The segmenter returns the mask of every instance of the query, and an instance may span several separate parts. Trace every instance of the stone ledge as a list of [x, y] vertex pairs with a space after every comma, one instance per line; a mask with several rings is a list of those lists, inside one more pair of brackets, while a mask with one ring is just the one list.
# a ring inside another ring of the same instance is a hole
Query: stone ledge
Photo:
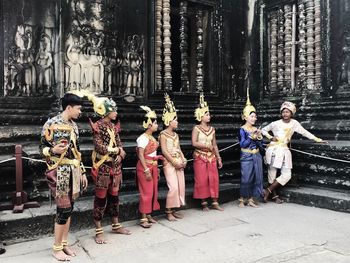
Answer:
[[[0, 211], [0, 240], [5, 240], [8, 242], [18, 242], [37, 238], [40, 236], [53, 234], [53, 225], [55, 213], [55, 204], [51, 208], [49, 203], [46, 202], [41, 204], [40, 208], [25, 209], [23, 213], [17, 214], [12, 213], [12, 211]], [[79, 199], [75, 204], [75, 210], [72, 217], [71, 230], [76, 231], [83, 229], [94, 227], [92, 216], [93, 196]], [[139, 196], [137, 192], [125, 194], [121, 191], [120, 198], [120, 222], [137, 219], [139, 216], [138, 212]], [[238, 198], [239, 192], [239, 185], [227, 183], [220, 185], [220, 196], [219, 201], [222, 203], [228, 202]], [[192, 199], [193, 189], [186, 189], [186, 199], [187, 203], [184, 209], [199, 207], [199, 201]], [[167, 189], [160, 189], [159, 194], [159, 201], [162, 209], [155, 214], [162, 214], [165, 209], [165, 202], [167, 191]], [[109, 225], [109, 217], [105, 217], [105, 225]]]
[[298, 188], [285, 188], [281, 189], [281, 194], [288, 202], [300, 204], [313, 207], [324, 208], [341, 212], [345, 212], [350, 213], [350, 192], [324, 188], [316, 187], [318, 188], [303, 186]]

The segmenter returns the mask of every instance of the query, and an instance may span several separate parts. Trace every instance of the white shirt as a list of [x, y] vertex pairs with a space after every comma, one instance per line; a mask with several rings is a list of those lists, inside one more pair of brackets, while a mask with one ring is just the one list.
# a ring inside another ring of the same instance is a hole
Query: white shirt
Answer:
[[[145, 149], [149, 142], [149, 141], [148, 137], [143, 134], [142, 135], [138, 137], [136, 141], [137, 143], [137, 147]], [[157, 151], [155, 151], [151, 153], [146, 156], [155, 157], [157, 155]]]

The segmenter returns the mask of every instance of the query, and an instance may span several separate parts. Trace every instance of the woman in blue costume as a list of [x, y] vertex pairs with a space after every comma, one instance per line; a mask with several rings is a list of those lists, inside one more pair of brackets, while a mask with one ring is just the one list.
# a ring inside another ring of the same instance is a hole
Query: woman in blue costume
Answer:
[[263, 193], [263, 176], [262, 157], [259, 151], [262, 145], [262, 138], [261, 132], [258, 128], [254, 127], [256, 120], [257, 120], [256, 109], [251, 105], [249, 97], [249, 89], [247, 95], [247, 102], [242, 115], [242, 119], [245, 120], [245, 124], [240, 128], [239, 135], [241, 154], [240, 160], [241, 164], [241, 182], [239, 203], [239, 207], [244, 207], [246, 203], [250, 206], [254, 207], [258, 207], [258, 204], [256, 198], [262, 197]]

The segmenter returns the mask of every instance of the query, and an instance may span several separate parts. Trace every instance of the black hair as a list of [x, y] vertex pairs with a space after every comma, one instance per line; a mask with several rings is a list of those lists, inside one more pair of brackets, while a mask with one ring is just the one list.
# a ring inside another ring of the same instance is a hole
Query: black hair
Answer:
[[[144, 117], [143, 120], [146, 124], [149, 118], [148, 117]], [[152, 122], [152, 124], [158, 119], [155, 118], [150, 118]], [[147, 128], [146, 127], [146, 129], [147, 129]]]
[[79, 106], [83, 104], [82, 98], [74, 94], [70, 93], [66, 93], [61, 99], [61, 103], [63, 111], [68, 107], [66, 106]]
[[[243, 118], [241, 126], [243, 126], [246, 122], [245, 118], [244, 120]], [[251, 111], [249, 114], [249, 115], [253, 113], [257, 114], [256, 111]]]

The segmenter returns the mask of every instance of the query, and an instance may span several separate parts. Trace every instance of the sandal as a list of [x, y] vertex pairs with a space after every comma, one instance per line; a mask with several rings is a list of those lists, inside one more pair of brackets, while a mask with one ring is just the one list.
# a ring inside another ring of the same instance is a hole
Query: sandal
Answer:
[[104, 234], [103, 228], [99, 228], [95, 229], [95, 242], [98, 244], [105, 244], [108, 242], [104, 239], [103, 232]]
[[276, 195], [272, 197], [272, 199], [276, 204], [280, 204], [284, 203], [284, 201], [278, 197], [280, 196], [278, 195]]
[[211, 208], [219, 211], [224, 211], [224, 209], [223, 208], [219, 206], [219, 203], [215, 201], [215, 202], [212, 203]]
[[62, 240], [62, 243], [61, 243], [63, 247], [63, 252], [68, 255], [72, 257], [75, 257], [76, 255], [75, 251], [72, 250], [68, 245], [68, 240]]
[[205, 202], [201, 202], [202, 210], [206, 212], [209, 211], [208, 204], [208, 202], [204, 201]]
[[238, 199], [239, 203], [238, 206], [241, 208], [245, 207], [244, 201], [244, 197], [243, 199], [242, 197]]
[[53, 254], [52, 254], [55, 259], [59, 261], [70, 261], [71, 259], [71, 257], [64, 253], [63, 249], [63, 245], [62, 244], [60, 245], [53, 245]]
[[153, 225], [148, 222], [148, 218], [142, 218], [141, 220], [140, 218], [140, 223], [139, 223], [141, 227], [145, 228], [149, 228]]
[[252, 207], [257, 208], [259, 207], [256, 202], [255, 202], [253, 198], [250, 198], [248, 201], [248, 205]]
[[124, 228], [121, 223], [113, 223], [112, 226], [112, 231], [119, 234], [130, 235], [131, 233], [128, 229]]

